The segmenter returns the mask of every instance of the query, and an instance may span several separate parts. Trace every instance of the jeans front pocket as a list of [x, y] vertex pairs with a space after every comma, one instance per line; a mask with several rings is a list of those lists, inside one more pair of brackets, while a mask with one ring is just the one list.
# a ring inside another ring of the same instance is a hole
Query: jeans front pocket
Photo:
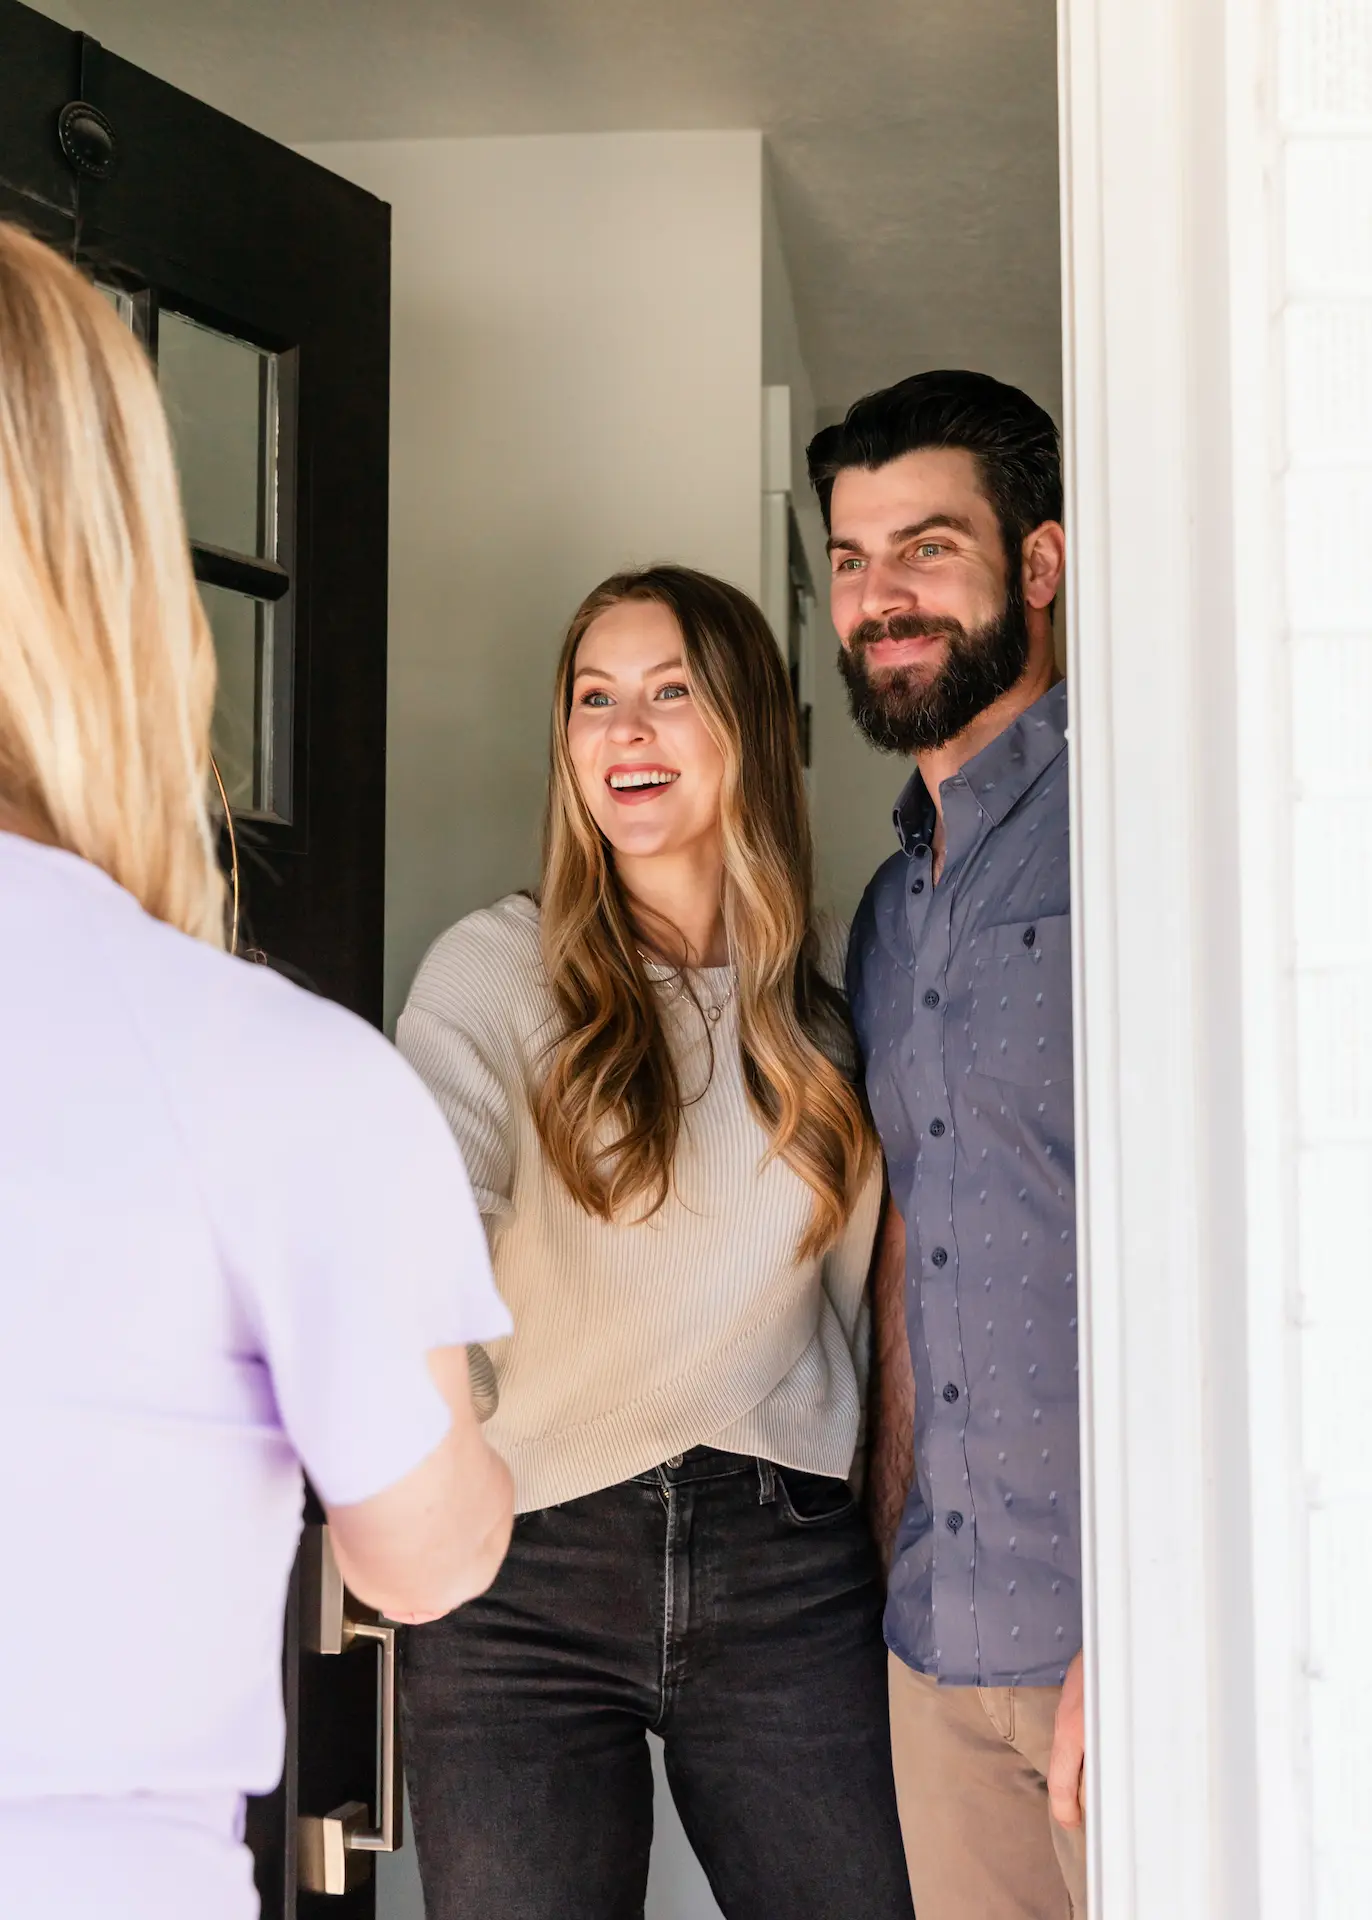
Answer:
[[837, 1524], [853, 1515], [858, 1507], [856, 1499], [848, 1481], [779, 1466], [775, 1470], [778, 1505], [786, 1521], [797, 1527], [816, 1528]]

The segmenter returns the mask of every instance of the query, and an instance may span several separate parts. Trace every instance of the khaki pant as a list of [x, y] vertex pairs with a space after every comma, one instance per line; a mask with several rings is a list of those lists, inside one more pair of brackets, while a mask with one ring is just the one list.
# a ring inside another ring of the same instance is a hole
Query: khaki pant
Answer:
[[1084, 1829], [1062, 1829], [1050, 1814], [1046, 1781], [1059, 1688], [942, 1686], [891, 1656], [889, 1673], [893, 1757], [898, 1801], [915, 1906], [919, 1920], [1087, 1920]]

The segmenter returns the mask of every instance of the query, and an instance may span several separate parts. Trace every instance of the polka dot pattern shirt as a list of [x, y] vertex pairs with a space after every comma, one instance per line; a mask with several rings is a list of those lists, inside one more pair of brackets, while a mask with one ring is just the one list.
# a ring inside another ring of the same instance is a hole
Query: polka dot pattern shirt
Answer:
[[937, 886], [932, 879], [933, 804], [917, 772], [900, 798], [895, 817], [900, 848], [873, 877], [852, 928], [847, 981], [872, 1106], [907, 1235], [906, 1315], [915, 1375], [915, 1482], [902, 1520], [885, 1621], [890, 1647], [913, 1668], [957, 1685], [1056, 1685], [1081, 1644], [1079, 1462], [1070, 945], [1069, 803], [1065, 685], [1059, 683], [941, 788], [947, 851]]

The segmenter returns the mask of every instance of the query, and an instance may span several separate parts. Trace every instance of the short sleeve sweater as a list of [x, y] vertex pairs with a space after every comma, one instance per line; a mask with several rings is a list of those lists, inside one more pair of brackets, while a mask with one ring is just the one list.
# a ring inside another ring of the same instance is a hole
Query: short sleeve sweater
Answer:
[[737, 1008], [730, 969], [703, 969], [693, 977], [699, 1002], [722, 1006], [717, 1023], [709, 1024], [691, 998], [664, 985], [661, 1002], [686, 1100], [671, 1193], [657, 1214], [605, 1223], [580, 1207], [544, 1159], [530, 1104], [560, 1020], [542, 962], [537, 906], [514, 895], [461, 921], [438, 940], [422, 965], [399, 1025], [398, 1045], [443, 1107], [465, 1158], [489, 1236], [497, 1284], [513, 1315], [515, 1332], [473, 1359], [495, 1405], [487, 1434], [512, 1468], [518, 1511], [553, 1505], [620, 1482], [698, 1444], [761, 1456], [777, 1464], [840, 1477], [849, 1473], [859, 1434], [867, 1336], [866, 1282], [880, 1201], [880, 1177], [874, 1172], [839, 1242], [823, 1257], [797, 1259], [797, 1245], [811, 1214], [812, 1192], [784, 1162], [768, 1155], [769, 1137], [747, 1098], [738, 1049]]

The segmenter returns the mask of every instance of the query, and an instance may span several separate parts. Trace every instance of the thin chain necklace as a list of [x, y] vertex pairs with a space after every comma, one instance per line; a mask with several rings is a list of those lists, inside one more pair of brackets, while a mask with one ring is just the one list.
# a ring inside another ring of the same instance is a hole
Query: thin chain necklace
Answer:
[[[736, 970], [723, 997], [719, 1002], [706, 1001], [695, 995], [696, 1003], [710, 1023], [717, 1024], [734, 997], [737, 986]], [[638, 947], [639, 956], [649, 967], [659, 969], [675, 979], [676, 990], [671, 1005], [685, 994], [685, 968], [672, 968], [668, 963]]]

